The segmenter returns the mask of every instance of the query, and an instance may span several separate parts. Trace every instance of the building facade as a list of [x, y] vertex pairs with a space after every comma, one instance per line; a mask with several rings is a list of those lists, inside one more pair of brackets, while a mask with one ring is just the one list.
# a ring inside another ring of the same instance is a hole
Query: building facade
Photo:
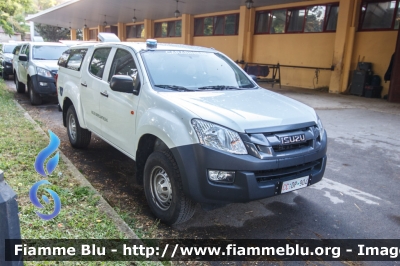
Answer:
[[[184, 14], [174, 17], [153, 19], [144, 17], [141, 21], [122, 20], [110, 25], [102, 23], [82, 28], [84, 40], [96, 40], [98, 32], [114, 32], [123, 41], [143, 41], [149, 38], [157, 39], [159, 42], [185, 44], [212, 47], [223, 52], [237, 62], [281, 65], [281, 79], [282, 85], [310, 88], [328, 88], [331, 93], [341, 93], [348, 89], [353, 70], [357, 68], [358, 62], [371, 62], [374, 74], [381, 76], [383, 89], [382, 95], [388, 94], [389, 84], [382, 81], [395, 48], [399, 28], [400, 0], [389, 1], [381, 0], [326, 0], [293, 2], [282, 4], [260, 5], [254, 0], [255, 7], [248, 8], [244, 5], [238, 5], [237, 9], [197, 14]], [[50, 16], [52, 11], [29, 18], [34, 21], [40, 17]], [[76, 30], [71, 29], [72, 40], [76, 35]], [[144, 14], [143, 10], [135, 14]]]

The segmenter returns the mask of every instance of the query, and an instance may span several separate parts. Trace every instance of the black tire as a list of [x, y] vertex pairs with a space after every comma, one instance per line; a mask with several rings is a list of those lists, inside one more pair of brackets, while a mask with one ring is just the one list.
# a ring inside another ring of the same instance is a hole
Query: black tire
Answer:
[[144, 189], [147, 201], [154, 215], [166, 224], [170, 225], [182, 223], [190, 219], [193, 215], [195, 211], [195, 203], [184, 194], [179, 170], [176, 162], [170, 151], [154, 151], [149, 157], [146, 162], [144, 173]]
[[73, 105], [71, 105], [68, 110], [66, 115], [67, 131], [68, 135], [71, 145], [75, 148], [85, 148], [89, 145], [91, 138], [91, 133], [88, 129], [81, 128]]
[[29, 80], [28, 85], [28, 90], [31, 104], [34, 105], [40, 105], [42, 103], [42, 99], [39, 94], [35, 92], [33, 88], [33, 84], [32, 80]]
[[25, 83], [24, 85], [21, 81], [20, 83], [17, 75], [15, 76], [16, 84], [16, 89], [18, 93], [25, 93]]
[[2, 73], [2, 77], [4, 80], [8, 80], [9, 79], [9, 75], [5, 73], [4, 74], [4, 70]]

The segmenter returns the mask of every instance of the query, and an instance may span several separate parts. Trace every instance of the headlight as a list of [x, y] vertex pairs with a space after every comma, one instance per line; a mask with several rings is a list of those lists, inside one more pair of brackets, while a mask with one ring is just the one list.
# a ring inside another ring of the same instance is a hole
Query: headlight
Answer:
[[201, 120], [193, 119], [192, 124], [196, 132], [201, 144], [221, 150], [235, 154], [248, 154], [244, 144], [240, 137], [238, 133], [236, 132], [215, 124]]
[[8, 57], [4, 58], [4, 61], [10, 63], [12, 63], [12, 59], [10, 58], [6, 58]]
[[319, 117], [320, 116], [316, 116], [318, 117], [317, 124], [320, 132], [321, 139], [324, 138], [325, 134], [325, 130], [322, 123], [320, 118]]
[[45, 77], [52, 77], [52, 75], [49, 70], [44, 69], [39, 67], [37, 67], [37, 74]]

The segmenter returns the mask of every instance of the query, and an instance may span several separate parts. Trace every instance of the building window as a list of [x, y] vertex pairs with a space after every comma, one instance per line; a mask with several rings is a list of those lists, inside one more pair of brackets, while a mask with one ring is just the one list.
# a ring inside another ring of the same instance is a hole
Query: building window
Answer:
[[285, 24], [287, 12], [285, 8], [284, 10], [275, 10], [271, 12], [271, 22], [270, 33], [285, 33]]
[[338, 18], [339, 6], [335, 5], [328, 5], [327, 8], [326, 15], [327, 19], [325, 21], [325, 31], [335, 31], [336, 29]]
[[339, 7], [338, 4], [327, 4], [329, 5], [324, 5], [300, 7], [295, 8], [264, 11], [256, 12], [255, 34], [267, 34], [290, 33], [310, 33], [336, 31], [337, 20]]
[[126, 26], [126, 38], [144, 38], [144, 24], [142, 24], [138, 25]]
[[154, 24], [155, 34], [155, 38], [172, 37], [181, 37], [181, 33], [182, 23], [180, 19], [176, 21], [162, 22], [158, 22]]
[[89, 39], [91, 40], [95, 40], [97, 39], [98, 31], [97, 29], [93, 29], [89, 30]]
[[239, 14], [232, 14], [230, 15], [215, 16], [209, 17], [197, 18], [194, 20], [195, 32], [195, 36], [211, 36], [234, 35], [238, 35]]
[[307, 8], [307, 14], [305, 24], [304, 32], [320, 32], [324, 31], [325, 20], [326, 10], [326, 6], [314, 6]]
[[361, 6], [360, 25], [359, 30], [389, 30], [398, 29], [399, 25], [399, 21], [397, 20], [399, 17], [399, 0], [393, 1], [374, 1], [370, 0], [368, 1], [364, 0]]

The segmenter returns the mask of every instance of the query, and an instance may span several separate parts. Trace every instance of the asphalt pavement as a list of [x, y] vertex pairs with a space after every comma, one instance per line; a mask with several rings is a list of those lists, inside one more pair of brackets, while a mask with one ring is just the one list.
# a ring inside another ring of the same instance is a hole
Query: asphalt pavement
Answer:
[[[305, 103], [315, 108], [323, 123], [328, 135], [328, 160], [325, 175], [322, 181], [310, 187], [275, 197], [242, 204], [232, 204], [216, 210], [204, 211], [199, 207], [191, 221], [172, 227], [177, 237], [242, 239], [371, 239], [400, 239], [400, 104], [393, 104], [381, 99], [372, 99], [349, 95], [337, 95], [311, 90], [275, 86], [272, 90]], [[127, 173], [134, 173], [134, 164], [124, 155], [101, 140], [95, 137], [88, 149], [73, 153], [63, 152], [72, 155], [70, 161], [80, 163], [78, 167], [96, 187], [96, 174], [89, 175], [92, 171], [84, 171], [98, 158], [106, 168], [101, 170], [103, 178], [107, 170], [113, 178], [113, 188], [127, 191]], [[64, 147], [68, 146], [65, 129], [62, 125], [61, 114], [53, 100], [38, 107], [29, 106], [27, 94], [16, 98], [28, 112], [59, 135]], [[145, 202], [143, 192], [128, 194], [127, 202], [143, 203], [144, 215], [153, 218]], [[117, 168], [124, 173], [119, 174], [113, 167], [107, 168], [110, 157], [119, 162]], [[15, 91], [13, 82], [8, 81], [7, 85]], [[393, 265], [397, 262], [376, 264], [379, 265]], [[111, 156], [105, 159], [99, 154], [103, 153]], [[107, 191], [102, 195], [107, 197]]]

